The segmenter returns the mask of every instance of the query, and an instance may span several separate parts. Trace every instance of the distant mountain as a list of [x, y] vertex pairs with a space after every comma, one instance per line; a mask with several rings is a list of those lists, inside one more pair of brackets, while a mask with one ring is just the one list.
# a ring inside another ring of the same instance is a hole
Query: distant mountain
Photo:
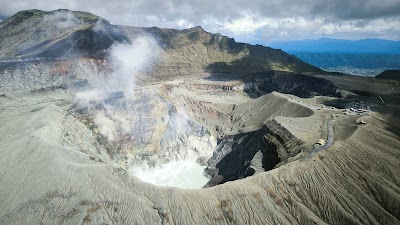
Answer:
[[160, 72], [178, 73], [186, 70], [188, 74], [205, 71], [215, 73], [227, 72], [234, 73], [249, 73], [273, 70], [287, 71], [299, 73], [322, 73], [323, 71], [302, 61], [296, 57], [279, 50], [263, 46], [238, 43], [233, 39], [219, 34], [210, 33], [199, 27], [182, 30], [170, 29], [163, 29], [155, 27], [145, 28], [141, 27], [121, 26], [112, 25], [108, 21], [90, 13], [76, 11], [62, 10], [47, 12], [39, 10], [22, 11], [0, 23], [0, 59], [30, 58], [35, 57], [55, 58], [90, 57], [100, 58], [106, 55], [111, 45], [115, 43], [128, 43], [132, 40], [146, 34], [155, 38], [162, 49], [162, 60], [157, 65], [164, 65]]
[[362, 53], [375, 54], [400, 54], [400, 41], [396, 41], [377, 39], [348, 40], [336, 39], [322, 38], [324, 39], [312, 40], [288, 41], [274, 42], [269, 45], [270, 47], [284, 50], [284, 51], [292, 53], [297, 52], [328, 53], [345, 53], [358, 54]]
[[394, 41], [378, 39], [348, 40], [333, 39], [323, 38], [325, 39], [278, 42], [271, 43], [270, 47], [281, 49], [293, 55], [310, 64], [318, 67], [324, 70], [356, 75], [370, 76], [374, 76], [388, 69], [400, 69], [400, 41]]

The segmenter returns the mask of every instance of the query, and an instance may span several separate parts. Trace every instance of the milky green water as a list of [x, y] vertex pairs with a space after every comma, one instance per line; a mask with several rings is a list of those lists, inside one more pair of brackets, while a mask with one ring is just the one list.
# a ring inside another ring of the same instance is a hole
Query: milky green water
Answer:
[[130, 168], [131, 173], [140, 179], [145, 182], [151, 183], [160, 186], [165, 186], [182, 188], [189, 189], [199, 189], [203, 187], [209, 180], [204, 174], [205, 166], [202, 166], [193, 161], [187, 161], [176, 161], [154, 167], [144, 166], [135, 166]]

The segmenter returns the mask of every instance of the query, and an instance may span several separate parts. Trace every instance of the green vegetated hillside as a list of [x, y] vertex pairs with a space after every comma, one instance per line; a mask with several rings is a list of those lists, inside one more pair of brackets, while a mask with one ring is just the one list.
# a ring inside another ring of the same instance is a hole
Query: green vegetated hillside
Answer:
[[183, 30], [169, 29], [163, 29], [154, 27], [150, 28], [126, 27], [123, 28], [128, 36], [132, 37], [141, 33], [147, 33], [157, 37], [163, 47], [170, 57], [171, 60], [185, 64], [204, 66], [208, 72], [256, 72], [270, 70], [275, 70], [290, 71], [304, 73], [321, 73], [321, 70], [304, 62], [297, 58], [282, 51], [259, 45], [253, 45], [242, 43], [238, 43], [232, 38], [224, 36], [219, 33], [215, 34], [207, 32], [200, 26]]
[[228, 72], [245, 73], [272, 70], [289, 71], [299, 73], [315, 74], [323, 71], [302, 61], [296, 57], [279, 50], [257, 45], [238, 43], [233, 39], [222, 35], [207, 32], [200, 27], [181, 30], [171, 29], [163, 29], [155, 27], [147, 28], [124, 26], [116, 26], [97, 16], [89, 13], [64, 10], [59, 10], [48, 12], [37, 10], [27, 10], [19, 13], [0, 23], [0, 58], [48, 57], [52, 58], [63, 57], [75, 57], [79, 56], [100, 57], [104, 56], [111, 45], [115, 43], [128, 43], [139, 35], [151, 36], [157, 40], [162, 50], [162, 59], [159, 63], [164, 67], [181, 67], [187, 70], [211, 72], [215, 73]]

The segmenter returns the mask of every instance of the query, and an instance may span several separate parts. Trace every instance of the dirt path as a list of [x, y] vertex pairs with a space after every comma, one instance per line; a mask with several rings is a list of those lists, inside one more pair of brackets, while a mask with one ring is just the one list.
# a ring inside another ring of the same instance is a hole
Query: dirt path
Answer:
[[330, 120], [327, 124], [327, 132], [328, 132], [327, 136], [327, 140], [326, 144], [322, 146], [320, 145], [314, 145], [314, 149], [309, 151], [310, 153], [306, 158], [306, 160], [308, 160], [312, 158], [317, 152], [325, 150], [330, 147], [334, 144], [334, 133], [333, 126], [334, 120]]

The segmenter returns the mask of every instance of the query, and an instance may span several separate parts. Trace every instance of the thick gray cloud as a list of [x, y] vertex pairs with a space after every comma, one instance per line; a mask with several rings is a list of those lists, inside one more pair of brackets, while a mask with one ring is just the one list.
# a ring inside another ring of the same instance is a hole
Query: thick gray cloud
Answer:
[[183, 28], [199, 25], [212, 32], [219, 32], [236, 38], [243, 41], [250, 41], [258, 39], [263, 39], [268, 41], [280, 39], [298, 39], [328, 37], [353, 39], [374, 37], [399, 40], [400, 36], [400, 0], [394, 0], [303, 0], [299, 1], [283, 0], [256, 0], [250, 1], [236, 0], [226, 1], [194, 0], [190, 1], [176, 0], [144, 0], [118, 1], [100, 0], [96, 1], [84, 0], [56, 0], [52, 1], [46, 0], [24, 1], [0, 0], [0, 16], [7, 17], [12, 15], [21, 10], [35, 8], [43, 10], [52, 10], [60, 8], [66, 8], [74, 10], [88, 11], [103, 17], [115, 24], [142, 26], [151, 26]]
[[396, 0], [330, 0], [326, 1], [316, 1], [310, 13], [322, 15], [328, 15], [332, 17], [343, 19], [369, 19], [373, 18], [382, 17], [399, 16], [400, 12], [400, 1]]

